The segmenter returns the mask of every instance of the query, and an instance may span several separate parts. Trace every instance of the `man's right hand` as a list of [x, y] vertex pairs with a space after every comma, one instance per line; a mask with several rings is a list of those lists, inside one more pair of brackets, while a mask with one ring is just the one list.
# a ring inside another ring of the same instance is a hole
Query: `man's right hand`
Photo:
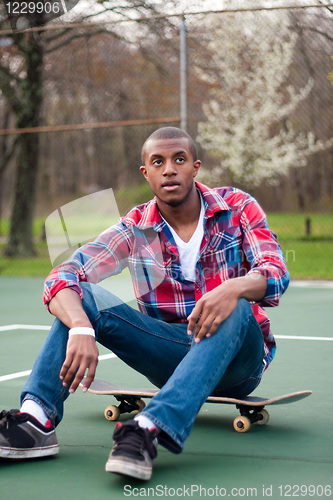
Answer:
[[87, 372], [86, 379], [83, 388], [83, 392], [87, 391], [95, 377], [96, 368], [98, 363], [98, 358], [99, 352], [94, 337], [85, 335], [73, 335], [68, 340], [66, 355], [66, 357], [60, 372], [60, 378], [63, 382], [63, 386], [67, 387], [71, 383], [69, 390], [70, 393], [74, 393]]
[[[69, 392], [73, 394], [84, 377], [87, 370], [87, 375], [83, 390], [85, 392], [89, 387], [94, 379], [96, 369], [98, 362], [98, 350], [94, 337], [89, 335], [83, 335], [77, 334], [69, 337], [67, 345], [66, 357], [59, 375], [65, 387], [70, 385]], [[49, 308], [50, 312], [69, 328], [80, 327], [84, 327], [93, 328], [83, 308], [81, 298], [77, 292], [69, 288], [63, 288], [52, 299], [49, 304]]]

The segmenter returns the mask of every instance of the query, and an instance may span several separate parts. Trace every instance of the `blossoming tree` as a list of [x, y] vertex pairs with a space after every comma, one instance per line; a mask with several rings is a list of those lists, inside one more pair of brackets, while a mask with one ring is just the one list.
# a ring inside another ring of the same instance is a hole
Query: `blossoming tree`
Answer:
[[290, 83], [290, 71], [297, 41], [297, 35], [289, 31], [286, 14], [276, 19], [271, 16], [263, 22], [258, 23], [254, 16], [233, 16], [218, 25], [212, 18], [210, 34], [211, 39], [207, 47], [210, 62], [200, 66], [199, 72], [202, 79], [210, 84], [211, 89], [208, 101], [203, 104], [203, 111], [206, 119], [199, 123], [198, 140], [203, 147], [219, 160], [219, 166], [209, 172], [204, 171], [205, 178], [211, 182], [218, 182], [222, 172], [228, 169], [232, 174], [235, 181], [241, 181], [250, 186], [257, 186], [263, 181], [273, 184], [279, 176], [287, 174], [290, 167], [304, 167], [307, 163], [309, 156], [332, 146], [333, 139], [322, 141], [317, 139], [312, 131], [297, 131], [291, 119], [292, 113], [309, 95], [313, 87], [313, 81], [310, 77], [299, 89]]

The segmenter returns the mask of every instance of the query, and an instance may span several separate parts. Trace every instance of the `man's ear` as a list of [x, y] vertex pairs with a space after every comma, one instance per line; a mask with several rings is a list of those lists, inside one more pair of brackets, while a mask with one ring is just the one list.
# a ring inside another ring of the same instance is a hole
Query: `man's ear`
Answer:
[[195, 177], [198, 173], [199, 169], [201, 165], [201, 161], [200, 160], [196, 160], [193, 165], [194, 166], [193, 177]]
[[143, 166], [140, 166], [140, 170], [144, 176], [147, 181], [148, 181], [147, 169], [146, 169], [145, 165], [141, 165]]

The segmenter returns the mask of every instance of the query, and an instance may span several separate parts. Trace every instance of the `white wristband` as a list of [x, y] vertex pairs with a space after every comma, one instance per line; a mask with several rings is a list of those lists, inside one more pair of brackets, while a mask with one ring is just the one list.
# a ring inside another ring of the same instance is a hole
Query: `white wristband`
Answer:
[[93, 328], [89, 327], [74, 327], [69, 330], [69, 337], [73, 336], [74, 335], [84, 335], [93, 336], [95, 339], [95, 332]]

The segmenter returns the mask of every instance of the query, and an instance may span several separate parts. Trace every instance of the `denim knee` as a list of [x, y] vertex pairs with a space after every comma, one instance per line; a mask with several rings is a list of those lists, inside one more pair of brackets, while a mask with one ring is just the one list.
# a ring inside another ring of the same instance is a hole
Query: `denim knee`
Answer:
[[247, 299], [243, 298], [239, 298], [238, 301], [236, 308], [236, 312], [237, 311], [242, 315], [245, 317], [247, 314], [247, 316], [251, 316], [253, 313], [252, 314], [252, 309], [250, 303]]
[[118, 306], [123, 304], [122, 300], [107, 290], [98, 285], [93, 284], [85, 282], [81, 282], [80, 285], [83, 291], [82, 303], [83, 307], [87, 314], [91, 312], [96, 316], [100, 312], [107, 309]]
[[250, 304], [247, 299], [241, 298], [237, 300], [237, 304], [235, 308], [228, 318], [219, 325], [216, 331], [215, 335], [220, 332], [224, 335], [225, 329], [227, 323], [229, 324], [236, 325], [240, 323], [244, 326], [247, 324], [253, 314], [252, 308]]

